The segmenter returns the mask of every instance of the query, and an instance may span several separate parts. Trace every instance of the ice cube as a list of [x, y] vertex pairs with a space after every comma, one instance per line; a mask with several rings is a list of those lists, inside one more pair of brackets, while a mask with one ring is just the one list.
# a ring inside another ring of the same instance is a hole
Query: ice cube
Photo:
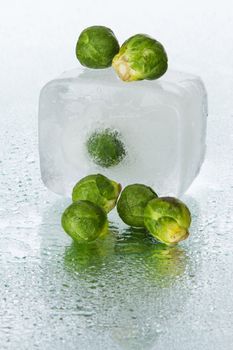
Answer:
[[[101, 173], [119, 182], [124, 186], [131, 183], [142, 183], [152, 186], [159, 195], [179, 195], [185, 192], [197, 175], [204, 159], [207, 111], [207, 100], [205, 88], [200, 78], [192, 75], [175, 71], [168, 71], [161, 79], [152, 81], [122, 82], [110, 68], [102, 70], [80, 69], [65, 73], [60, 77], [48, 83], [41, 91], [39, 109], [39, 141], [40, 161], [42, 178], [46, 186], [56, 193], [69, 196], [74, 185], [81, 177], [94, 173]], [[103, 167], [97, 164], [87, 151], [87, 141], [93, 133], [107, 129], [115, 131], [120, 136], [127, 155], [116, 165], [108, 167]]]

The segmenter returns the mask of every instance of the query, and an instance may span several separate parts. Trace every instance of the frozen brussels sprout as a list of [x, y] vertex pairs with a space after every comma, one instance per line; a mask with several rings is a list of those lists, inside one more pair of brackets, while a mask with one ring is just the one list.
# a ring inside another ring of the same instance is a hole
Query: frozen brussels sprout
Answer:
[[188, 229], [191, 223], [191, 215], [189, 210], [185, 204], [179, 200], [175, 198], [171, 197], [162, 197], [160, 198], [154, 199], [148, 202], [144, 212], [144, 222], [146, 227], [151, 234], [159, 241], [168, 245], [172, 245], [177, 243], [187, 238], [189, 234]]
[[109, 129], [99, 131], [95, 131], [89, 138], [86, 145], [88, 153], [94, 163], [102, 167], [106, 168], [117, 165], [125, 157], [126, 153], [124, 145], [121, 139], [120, 135], [117, 131]]
[[78, 39], [76, 47], [76, 55], [81, 64], [86, 67], [98, 69], [99, 68], [105, 68], [111, 66], [112, 60], [113, 58], [119, 50], [119, 45], [117, 40], [114, 34], [111, 29], [103, 26], [91, 26], [82, 31]]
[[123, 43], [118, 54], [114, 58], [112, 64], [116, 72], [123, 81], [131, 81], [147, 79], [151, 80], [156, 79], [160, 77], [166, 72], [168, 65], [167, 61], [168, 61], [166, 52], [164, 48], [161, 43], [147, 35], [143, 34], [138, 34], [131, 37]]
[[112, 210], [115, 206], [119, 195], [121, 191], [121, 185], [116, 182], [109, 179], [103, 175], [99, 174], [95, 174], [87, 176], [82, 179], [74, 186], [72, 194], [72, 198], [73, 202], [80, 200], [87, 200], [99, 206], [107, 213]]
[[121, 194], [121, 195], [117, 204], [117, 210], [120, 217], [125, 224], [135, 227], [144, 227], [144, 210], [148, 202], [154, 198], [157, 198], [157, 194], [149, 187], [142, 184], [133, 184], [125, 187]]
[[61, 222], [62, 226], [66, 233], [72, 237], [76, 241], [82, 242], [83, 241], [90, 242], [100, 237], [102, 237], [107, 233], [108, 229], [108, 223], [106, 214], [104, 210], [100, 207], [93, 203], [89, 201], [78, 200], [79, 201], [72, 203], [63, 213]]

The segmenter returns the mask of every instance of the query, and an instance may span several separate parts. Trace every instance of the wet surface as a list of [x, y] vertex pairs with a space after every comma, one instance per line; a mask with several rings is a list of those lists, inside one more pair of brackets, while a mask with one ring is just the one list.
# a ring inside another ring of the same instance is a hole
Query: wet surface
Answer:
[[231, 178], [232, 168], [231, 158], [232, 150], [231, 135], [226, 136], [225, 129], [232, 129], [233, 118], [223, 120], [220, 129], [216, 118], [210, 118], [207, 157], [200, 175], [183, 199], [189, 206], [193, 215], [190, 239], [171, 249], [155, 243], [141, 231], [121, 226], [116, 214], [112, 214], [109, 236], [104, 240], [87, 245], [75, 245], [63, 232], [60, 226], [60, 215], [71, 200], [57, 196], [46, 190], [41, 182], [38, 164], [36, 127], [30, 119], [17, 118], [12, 114], [3, 127], [4, 136], [1, 148], [1, 201], [0, 287], [0, 336], [2, 349], [91, 349], [196, 349], [200, 347], [207, 349], [223, 348], [230, 349], [233, 340], [232, 331], [233, 314], [232, 265], [233, 261], [232, 224], [231, 210], [233, 203]]

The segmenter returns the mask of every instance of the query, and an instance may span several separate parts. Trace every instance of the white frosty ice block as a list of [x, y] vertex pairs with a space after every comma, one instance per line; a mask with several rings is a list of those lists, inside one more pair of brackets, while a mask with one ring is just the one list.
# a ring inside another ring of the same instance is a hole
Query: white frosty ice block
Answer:
[[[161, 79], [152, 81], [122, 82], [110, 68], [102, 70], [80, 69], [65, 73], [59, 78], [48, 83], [41, 91], [39, 109], [39, 142], [40, 160], [42, 179], [47, 187], [58, 194], [70, 195], [72, 188], [79, 179], [89, 174], [96, 173], [101, 173], [119, 182], [124, 186], [131, 183], [142, 183], [152, 186], [159, 195], [179, 195], [185, 192], [197, 175], [204, 158], [207, 110], [207, 99], [204, 86], [199, 77], [175, 71], [168, 71]], [[126, 149], [126, 157], [117, 165], [107, 168], [97, 166], [88, 155], [86, 144], [88, 137], [97, 130], [108, 129], [118, 130]]]

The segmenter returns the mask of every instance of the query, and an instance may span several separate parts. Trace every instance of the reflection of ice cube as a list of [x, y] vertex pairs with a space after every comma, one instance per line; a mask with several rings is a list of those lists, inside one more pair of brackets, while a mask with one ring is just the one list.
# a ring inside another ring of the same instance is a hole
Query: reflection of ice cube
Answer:
[[[205, 90], [202, 82], [198, 77], [183, 73], [172, 71], [167, 72], [160, 80], [125, 83], [119, 80], [111, 68], [103, 70], [76, 70], [63, 74], [59, 79], [49, 82], [42, 90], [40, 98], [39, 117], [39, 139], [40, 157], [42, 178], [47, 187], [57, 193], [70, 195], [72, 187], [80, 178], [88, 174], [99, 172], [125, 185], [131, 183], [139, 182], [151, 185], [160, 194], [172, 194], [177, 195], [183, 193], [189, 186], [198, 173], [204, 157], [207, 108], [207, 102]], [[86, 143], [88, 137], [92, 132], [107, 128], [116, 130], [121, 134], [122, 140], [126, 147], [127, 155], [118, 165], [108, 168], [100, 168], [87, 156]]]

